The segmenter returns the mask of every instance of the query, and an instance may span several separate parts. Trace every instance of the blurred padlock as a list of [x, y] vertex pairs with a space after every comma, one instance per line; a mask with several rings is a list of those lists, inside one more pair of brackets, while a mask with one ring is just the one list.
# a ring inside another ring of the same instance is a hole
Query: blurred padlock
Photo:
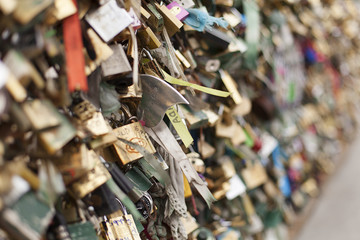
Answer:
[[68, 186], [68, 191], [76, 198], [80, 199], [84, 197], [102, 185], [108, 180], [112, 177], [111, 176], [107, 170], [103, 165], [99, 159], [97, 159], [95, 167], [89, 171], [72, 184]]
[[[113, 54], [106, 60], [101, 63], [102, 73], [104, 80], [108, 80], [117, 79], [121, 76], [131, 72], [133, 70], [132, 69], [126, 55], [122, 45], [120, 44], [113, 44], [115, 45], [110, 45], [110, 47], [113, 52]], [[132, 84], [127, 84], [130, 85]]]

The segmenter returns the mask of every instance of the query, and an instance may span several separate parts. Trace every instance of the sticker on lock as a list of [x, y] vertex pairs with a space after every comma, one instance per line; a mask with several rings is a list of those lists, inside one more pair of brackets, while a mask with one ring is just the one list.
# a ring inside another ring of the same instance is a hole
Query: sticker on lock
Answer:
[[[135, 122], [123, 126], [113, 130], [117, 138], [124, 139], [138, 145], [142, 147], [152, 154], [154, 154], [156, 151], [154, 147], [150, 141], [149, 137], [139, 122]], [[121, 141], [117, 141], [113, 146], [114, 149], [118, 157], [122, 164], [126, 164], [133, 161], [140, 159], [143, 155], [137, 151], [137, 150]]]

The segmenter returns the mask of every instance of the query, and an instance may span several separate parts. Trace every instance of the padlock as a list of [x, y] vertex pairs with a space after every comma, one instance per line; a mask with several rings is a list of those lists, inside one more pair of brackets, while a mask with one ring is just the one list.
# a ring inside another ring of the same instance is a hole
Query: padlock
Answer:
[[1, 61], [0, 62], [0, 71], [2, 75], [2, 81], [5, 86], [7, 90], [15, 101], [19, 102], [23, 102], [26, 98], [27, 97], [27, 93], [24, 87], [18, 80], [11, 72], [7, 66]]
[[32, 125], [30, 121], [23, 110], [21, 109], [20, 105], [15, 102], [14, 102], [10, 105], [9, 109], [9, 113], [12, 119], [14, 119], [15, 124], [18, 126], [21, 131], [27, 131], [31, 129]]
[[116, 238], [116, 236], [114, 230], [111, 226], [107, 218], [102, 222], [100, 224], [101, 237], [102, 239], [111, 240], [115, 240]]
[[84, 197], [102, 185], [108, 180], [112, 177], [111, 176], [107, 170], [103, 165], [99, 159], [98, 158], [96, 164], [93, 169], [89, 171], [81, 177], [76, 181], [68, 186], [68, 191], [76, 198], [80, 199]]
[[85, 100], [81, 102], [74, 106], [73, 111], [80, 120], [81, 121], [81, 125], [94, 136], [97, 136], [104, 135], [110, 132], [109, 127], [105, 121], [105, 120], [101, 113], [96, 110], [95, 106], [90, 103], [89, 101]]
[[226, 181], [232, 178], [236, 173], [236, 171], [234, 165], [229, 157], [225, 156], [223, 156], [219, 161], [219, 166], [208, 168], [206, 170], [207, 173], [220, 184], [221, 182]]
[[265, 183], [266, 183], [268, 177], [264, 168], [261, 164], [260, 162], [257, 162], [242, 170], [241, 173], [242, 176], [248, 189], [252, 189], [257, 187]]
[[150, 49], [155, 49], [160, 47], [161, 45], [161, 43], [158, 38], [152, 30], [152, 29], [144, 25], [143, 26], [142, 28], [138, 30], [138, 35], [142, 44]]
[[[42, 101], [38, 99], [32, 101], [28, 101], [22, 104], [22, 108], [25, 114], [31, 123], [34, 129], [38, 131], [47, 129], [59, 126], [60, 122], [56, 115], [58, 115], [57, 112], [56, 108], [54, 107], [50, 101], [44, 100]], [[43, 116], [41, 117], [39, 119], [39, 116]]]
[[110, 133], [103, 135], [96, 137], [98, 138], [93, 139], [89, 142], [90, 148], [95, 150], [102, 149], [112, 146], [117, 140], [117, 138], [113, 132], [110, 132]]
[[[153, 154], [156, 152], [154, 147], [151, 142], [147, 134], [144, 130], [140, 122], [133, 122], [113, 130], [117, 138], [124, 139], [139, 145], [143, 147], [148, 151]], [[119, 161], [124, 165], [136, 160], [140, 159], [143, 155], [128, 145], [118, 140], [113, 146], [115, 151], [119, 157]]]
[[[146, 4], [146, 8], [148, 9], [148, 12], [144, 13], [145, 14], [145, 18], [147, 19], [146, 23], [151, 27], [151, 29], [154, 33], [158, 33], [162, 32], [164, 25], [164, 19], [154, 5], [149, 3], [150, 4]], [[147, 13], [151, 16], [150, 17], [146, 18], [146, 13]]]
[[133, 70], [132, 69], [126, 55], [122, 45], [120, 44], [113, 44], [115, 45], [110, 45], [110, 47], [113, 52], [113, 54], [106, 60], [101, 63], [102, 73], [103, 78], [104, 76], [104, 80], [110, 80], [119, 78], [122, 75], [126, 75], [126, 74], [131, 72]]
[[70, 143], [63, 148], [63, 153], [61, 157], [54, 159], [54, 163], [57, 167], [61, 173], [64, 181], [66, 185], [71, 183], [75, 180], [86, 174], [86, 173], [94, 168], [97, 162], [98, 157], [96, 153], [92, 150], [88, 149], [85, 144], [80, 144]]
[[183, 54], [185, 58], [186, 58], [190, 65], [190, 68], [193, 70], [197, 68], [197, 66], [198, 66], [196, 61], [193, 55], [189, 49], [188, 49], [184, 51]]
[[89, 44], [91, 44], [94, 49], [94, 51], [96, 55], [96, 59], [92, 60], [94, 61], [88, 60], [87, 63], [87, 67], [86, 74], [88, 75], [94, 71], [95, 71], [96, 67], [100, 65], [102, 61], [105, 61], [114, 54], [113, 50], [105, 43], [102, 41], [92, 28], [87, 28], [86, 33], [89, 39]]
[[86, 14], [85, 19], [100, 36], [104, 41], [104, 42], [108, 42], [112, 39], [133, 22], [133, 20], [130, 16], [125, 9], [119, 7], [115, 0], [110, 0], [105, 4], [101, 6], [96, 10]]
[[[42, 131], [38, 133], [39, 138], [44, 148], [49, 154], [53, 154], [58, 151], [74, 138], [76, 134], [76, 131], [74, 127], [69, 121], [66, 117], [58, 112], [55, 113], [57, 114], [51, 115], [56, 117], [60, 123], [60, 125], [56, 127], [46, 130]], [[47, 116], [42, 116], [45, 117]]]
[[235, 103], [236, 104], [241, 104], [242, 102], [242, 98], [238, 90], [237, 91], [237, 86], [235, 81], [227, 71], [220, 70], [219, 72], [220, 74], [221, 79], [228, 90], [232, 93], [231, 96]]
[[211, 48], [206, 49], [210, 51], [215, 51], [217, 52], [226, 50], [231, 42], [231, 38], [225, 33], [219, 30], [215, 29], [210, 29], [212, 30], [206, 29], [205, 29], [204, 33], [199, 34], [200, 38], [206, 42], [208, 46], [211, 46]]
[[[84, 204], [80, 207], [79, 203], [82, 202], [77, 202], [68, 195], [64, 195], [60, 202], [61, 204], [60, 211], [65, 219], [66, 220], [66, 227], [70, 235], [70, 239], [89, 239], [94, 240], [98, 239], [93, 221], [95, 219], [89, 219], [89, 216], [85, 216]], [[60, 233], [65, 231], [60, 228]], [[65, 227], [62, 224], [63, 228]]]
[[190, 68], [191, 66], [187, 59], [182, 54], [180, 51], [176, 50], [175, 49], [175, 54], [178, 60], [182, 63], [185, 68]]
[[149, 217], [153, 210], [153, 200], [151, 196], [147, 191], [149, 191], [153, 184], [152, 183], [136, 166], [133, 166], [131, 170], [127, 171], [126, 175], [130, 181], [132, 181], [134, 184], [140, 191], [137, 191], [142, 193], [141, 197], [135, 202], [135, 204], [138, 210], [146, 220]]
[[239, 196], [240, 196], [246, 192], [246, 187], [242, 180], [240, 178], [236, 173], [229, 181], [230, 185], [230, 190], [226, 193], [226, 197], [228, 200], [232, 200]]
[[228, 124], [224, 121], [218, 121], [216, 125], [216, 135], [219, 137], [229, 138], [234, 146], [237, 146], [246, 141], [246, 135], [244, 131], [240, 125], [233, 119], [231, 119], [229, 124]]
[[[121, 202], [117, 200], [121, 207], [121, 211], [116, 212], [118, 213], [112, 214], [110, 215], [105, 218], [106, 225], [112, 229], [113, 236], [117, 239], [128, 239], [139, 240], [141, 239], [136, 227], [134, 220], [131, 214], [128, 214], [126, 210], [123, 206]], [[106, 236], [107, 238], [105, 239], [111, 239], [110, 236]]]
[[30, 81], [33, 81], [37, 88], [42, 89], [46, 86], [45, 85], [44, 81], [41, 76], [35, 68], [19, 51], [11, 50], [6, 54], [4, 58], [4, 62], [17, 79], [21, 82], [23, 86], [27, 87], [30, 83]]
[[[3, 210], [0, 216], [0, 226], [8, 231], [10, 235], [16, 239], [40, 239], [45, 232], [53, 217], [54, 213], [46, 204], [38, 200], [34, 192], [28, 191], [24, 194], [20, 193], [20, 198], [12, 203], [12, 205], [4, 209]], [[43, 219], [40, 222], [36, 219]]]
[[120, 170], [114, 163], [108, 162], [103, 161], [104, 166], [108, 169], [114, 181], [120, 188], [135, 204], [138, 210], [142, 215], [145, 219], [148, 218], [153, 208], [153, 201], [150, 195], [145, 191], [148, 191], [152, 185], [152, 184], [149, 180], [138, 168], [134, 166], [124, 175]]
[[228, 12], [225, 12], [223, 15], [224, 18], [229, 24], [232, 28], [236, 28], [237, 26], [243, 22], [244, 22], [244, 20], [240, 12], [235, 8], [230, 8], [232, 9]]
[[120, 205], [118, 203], [114, 194], [106, 184], [103, 184], [97, 188], [90, 193], [81, 200], [86, 203], [89, 206], [93, 207], [95, 212], [98, 217], [111, 214], [119, 210], [120, 209]]
[[179, 107], [184, 115], [187, 123], [189, 125], [189, 129], [197, 129], [199, 128], [207, 125], [209, 120], [206, 114], [202, 111], [193, 111], [190, 106], [179, 105]]
[[47, 239], [64, 240], [71, 240], [70, 234], [67, 226], [66, 221], [64, 217], [60, 212], [56, 212], [48, 229], [47, 228], [46, 237]]
[[208, 142], [204, 141], [200, 141], [202, 140], [198, 141], [198, 146], [199, 152], [204, 160], [214, 155], [216, 151], [216, 149], [211, 145]]
[[49, 0], [45, 0], [37, 1], [33, 0], [31, 1], [25, 2], [22, 4], [18, 4], [14, 10], [13, 13], [15, 19], [22, 24], [27, 24], [34, 18], [53, 3]]
[[138, 167], [134, 166], [131, 169], [125, 173], [125, 175], [136, 187], [142, 191], [147, 191], [151, 188], [152, 184], [150, 180], [144, 175]]
[[55, 0], [53, 6], [51, 6], [48, 10], [47, 9], [45, 22], [50, 25], [52, 25], [59, 21], [63, 20], [63, 19], [72, 15], [76, 13], [77, 9], [74, 3], [70, 0], [60, 1], [62, 0]]
[[176, 17], [165, 5], [159, 5], [158, 3], [154, 3], [156, 8], [163, 17], [164, 19], [164, 25], [167, 31], [169, 36], [171, 37], [177, 32], [178, 32], [183, 25], [183, 23], [179, 20]]

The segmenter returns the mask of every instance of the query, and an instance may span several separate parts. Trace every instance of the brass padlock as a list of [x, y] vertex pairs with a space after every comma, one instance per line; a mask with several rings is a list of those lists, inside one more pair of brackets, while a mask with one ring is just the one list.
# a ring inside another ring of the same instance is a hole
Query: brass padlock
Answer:
[[183, 105], [179, 105], [179, 107], [184, 115], [186, 121], [189, 126], [189, 129], [197, 129], [208, 124], [208, 118], [206, 114], [202, 111], [194, 111], [188, 106]]
[[16, 7], [13, 13], [14, 18], [19, 22], [22, 24], [27, 24], [39, 14], [53, 3], [53, 1], [49, 0], [39, 0], [41, 1], [35, 0], [31, 0], [29, 1], [25, 1], [18, 4], [16, 4]]
[[[146, 22], [156, 34], [162, 32], [164, 25], [164, 20], [162, 16], [155, 7], [154, 5], [150, 4], [146, 4], [146, 6], [149, 11], [147, 12], [150, 16], [147, 20]], [[145, 11], [142, 12], [146, 15]]]
[[37, 88], [42, 89], [45, 87], [45, 83], [38, 71], [35, 68], [31, 63], [31, 62], [24, 57], [21, 53], [15, 50], [10, 50], [6, 55], [4, 58], [4, 62], [13, 74], [14, 74], [15, 78], [19, 80], [23, 86], [27, 87], [31, 80], [33, 81]]
[[101, 112], [96, 111], [96, 110], [95, 106], [90, 103], [89, 101], [85, 100], [78, 104], [74, 107], [73, 111], [80, 120], [82, 127], [83, 127], [93, 135], [95, 136], [99, 136], [104, 135], [110, 132], [109, 127], [104, 118]]
[[[35, 99], [37, 100], [29, 101], [23, 103], [22, 107], [25, 114], [30, 121], [34, 129], [38, 131], [58, 126], [60, 123], [59, 119], [55, 117], [57, 112], [56, 108], [52, 105], [50, 101]], [[38, 117], [41, 116], [43, 117]]]
[[72, 1], [73, 0], [54, 0], [54, 5], [47, 11], [46, 20], [45, 20], [47, 24], [52, 25], [52, 24], [56, 24], [57, 21], [60, 21], [67, 17], [68, 17], [76, 13], [77, 9], [75, 5]]
[[155, 49], [160, 47], [161, 45], [161, 43], [155, 34], [152, 30], [152, 29], [144, 25], [143, 28], [140, 29], [139, 28], [137, 36], [138, 35], [140, 40], [143, 45], [148, 47], [150, 49]]
[[75, 180], [81, 177], [94, 168], [97, 162], [98, 158], [97, 154], [92, 150], [87, 149], [86, 144], [77, 145], [73, 144], [69, 144], [63, 148], [63, 153], [61, 158], [54, 159], [54, 163], [61, 173], [65, 184], [67, 185], [71, 183]]
[[[113, 130], [117, 138], [121, 138], [139, 145], [143, 147], [153, 155], [156, 151], [147, 134], [144, 130], [140, 122], [134, 122], [129, 124], [128, 124]], [[115, 151], [117, 154], [121, 163], [125, 165], [130, 162], [137, 160], [144, 156], [136, 150], [121, 141], [117, 141], [113, 146]]]
[[191, 66], [191, 65], [187, 59], [185, 57], [179, 50], [175, 50], [175, 54], [178, 60], [182, 63], [185, 68], [190, 68]]
[[116, 236], [110, 222], [106, 219], [100, 223], [100, 227], [101, 235], [102, 239], [111, 240], [115, 240], [116, 238]]
[[132, 215], [127, 213], [125, 209], [124, 208], [123, 212], [119, 211], [115, 214], [110, 215], [112, 216], [105, 217], [105, 221], [101, 224], [107, 227], [106, 228], [110, 229], [109, 234], [104, 234], [107, 240], [120, 239], [137, 240], [141, 240], [140, 236], [138, 232], [133, 218]]
[[246, 135], [243, 129], [236, 121], [237, 120], [232, 119], [230, 124], [227, 125], [227, 124], [221, 121], [221, 120], [217, 122], [216, 127], [216, 136], [218, 137], [229, 138], [234, 146], [237, 146], [246, 141]]
[[79, 179], [69, 186], [68, 185], [68, 190], [75, 198], [80, 199], [84, 197], [91, 192], [108, 181], [111, 177], [110, 173], [107, 170], [104, 166], [99, 159], [97, 159], [95, 167], [91, 170], [87, 172], [84, 176], [80, 177]]
[[[69, 120], [62, 114], [58, 113], [60, 112], [55, 111], [52, 115], [52, 116], [56, 117], [59, 122], [59, 126], [54, 127], [47, 130], [40, 131], [38, 134], [40, 140], [42, 144], [45, 149], [49, 154], [53, 154], [58, 151], [63, 147], [76, 136], [76, 130]], [[49, 117], [45, 115], [40, 115], [41, 117], [45, 118]]]
[[178, 32], [183, 25], [183, 23], [179, 20], [176, 17], [165, 5], [159, 5], [158, 3], [154, 3], [156, 8], [163, 17], [164, 19], [164, 24], [169, 36], [171, 37], [172, 36], [177, 32]]
[[236, 104], [241, 104], [242, 102], [242, 97], [239, 92], [237, 88], [237, 85], [235, 81], [232, 77], [227, 71], [222, 71], [224, 70], [220, 69], [219, 72], [222, 80], [225, 86], [228, 90], [228, 91], [232, 93], [231, 96], [235, 103]]
[[241, 171], [241, 174], [243, 178], [248, 189], [250, 189], [250, 190], [259, 186], [267, 182], [268, 177], [265, 169], [260, 162], [257, 162], [253, 164], [253, 165], [246, 168]]

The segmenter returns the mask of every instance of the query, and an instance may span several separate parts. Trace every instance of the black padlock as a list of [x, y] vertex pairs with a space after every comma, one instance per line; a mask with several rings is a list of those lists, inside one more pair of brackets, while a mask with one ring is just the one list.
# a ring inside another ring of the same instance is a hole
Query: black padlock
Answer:
[[114, 194], [106, 184], [103, 184], [92, 192], [86, 196], [82, 199], [88, 206], [92, 206], [97, 216], [101, 217], [102, 216], [108, 215], [117, 211], [120, 210], [120, 206]]
[[201, 38], [207, 43], [209, 47], [209, 51], [223, 51], [227, 49], [232, 40], [231, 39], [227, 34], [221, 31], [214, 28], [215, 29], [208, 30], [210, 29], [205, 29], [204, 33], [199, 33], [200, 37]]
[[71, 240], [70, 234], [68, 229], [66, 221], [64, 217], [61, 213], [57, 212], [56, 212], [53, 218], [52, 222], [49, 227], [46, 233], [46, 239], [51, 240]]
[[130, 199], [134, 202], [137, 208], [142, 215], [145, 219], [148, 218], [152, 210], [153, 206], [153, 202], [151, 196], [145, 191], [143, 191], [136, 187], [135, 186], [133, 182], [129, 180], [129, 178], [117, 167], [115, 163], [107, 162], [103, 162], [103, 163], [110, 173], [113, 179], [123, 192], [128, 195]]

